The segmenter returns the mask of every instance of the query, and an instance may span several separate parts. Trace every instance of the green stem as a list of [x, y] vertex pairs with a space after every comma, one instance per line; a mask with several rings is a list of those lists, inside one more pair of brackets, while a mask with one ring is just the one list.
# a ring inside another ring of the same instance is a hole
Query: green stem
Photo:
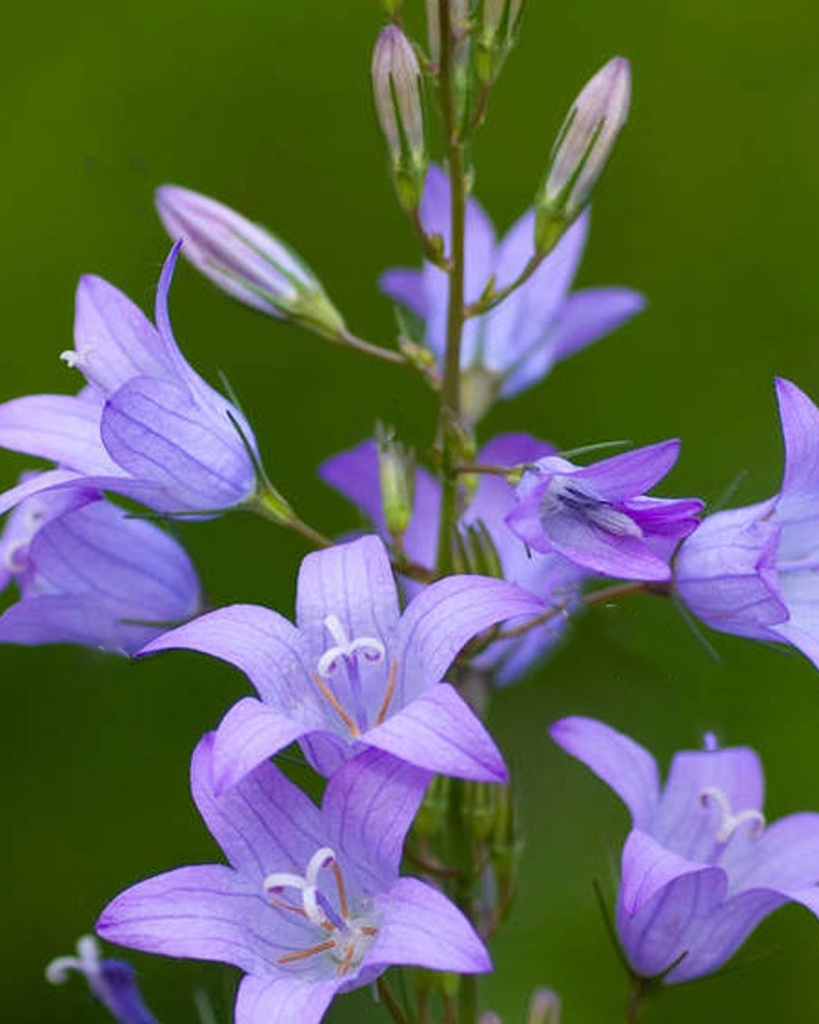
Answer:
[[405, 365], [408, 361], [403, 353], [384, 348], [361, 339], [345, 328], [333, 339], [338, 343], [366, 354], [394, 364]]
[[382, 1002], [389, 1012], [396, 1024], [410, 1024], [409, 1020], [397, 1000], [393, 995], [385, 978], [383, 975], [377, 981], [377, 991]]
[[438, 552], [438, 569], [443, 574], [451, 573], [452, 563], [450, 538], [458, 516], [458, 480], [455, 468], [458, 462], [455, 439], [460, 421], [460, 369], [461, 341], [464, 318], [463, 298], [464, 294], [466, 198], [465, 165], [463, 144], [459, 134], [453, 76], [453, 35], [449, 0], [439, 2], [440, 60], [440, 93], [449, 168], [451, 205], [448, 308], [439, 426], [441, 453], [442, 492]]

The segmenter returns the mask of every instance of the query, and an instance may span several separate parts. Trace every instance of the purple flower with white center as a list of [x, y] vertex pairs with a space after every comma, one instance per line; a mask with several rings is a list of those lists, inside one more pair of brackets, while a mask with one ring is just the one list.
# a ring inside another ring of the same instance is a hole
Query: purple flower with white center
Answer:
[[215, 759], [216, 785], [224, 790], [281, 748], [297, 739], [318, 771], [329, 776], [341, 763], [365, 747], [376, 747], [433, 772], [486, 781], [504, 781], [506, 774], [501, 755], [483, 725], [451, 685], [440, 680], [467, 641], [498, 622], [543, 611], [538, 598], [506, 582], [478, 576], [452, 576], [427, 587], [400, 615], [395, 582], [385, 547], [377, 537], [370, 536], [306, 556], [298, 579], [297, 626], [272, 610], [252, 605], [236, 605], [211, 612], [150, 642], [141, 653], [177, 648], [198, 650], [234, 664], [247, 674], [262, 699], [243, 698], [225, 715], [216, 734]]
[[742, 508], [719, 512], [708, 517], [678, 551], [674, 576], [678, 595], [697, 616], [716, 630], [756, 639], [793, 644], [819, 668], [819, 619], [816, 612], [819, 596], [819, 409], [795, 384], [777, 378], [776, 387], [785, 451], [785, 468], [780, 492], [769, 500]]
[[213, 787], [214, 750], [212, 733], [201, 740], [192, 761], [192, 791], [198, 810], [230, 863], [183, 867], [140, 883], [115, 898], [102, 913], [95, 930], [108, 940], [149, 952], [230, 963], [246, 973], [237, 992], [235, 1024], [312, 1024], [321, 1020], [335, 994], [369, 984], [391, 965], [400, 964], [461, 973], [490, 971], [489, 956], [466, 918], [438, 891], [416, 879], [398, 877], [403, 844], [429, 779], [429, 774], [375, 749], [366, 751], [344, 765], [328, 782], [320, 810], [271, 763], [261, 764], [228, 793], [218, 794]]
[[196, 571], [181, 545], [154, 524], [128, 516], [125, 511], [100, 498], [98, 492], [76, 487], [43, 491], [27, 498], [11, 513], [0, 540], [0, 590], [15, 582], [21, 597], [0, 616], [0, 642], [23, 644], [72, 643], [130, 655], [172, 624], [185, 621], [201, 611], [201, 591]]
[[[568, 605], [579, 591], [584, 574], [574, 564], [555, 554], [531, 557], [507, 527], [505, 519], [515, 504], [514, 490], [503, 477], [482, 475], [470, 505], [459, 521], [462, 527], [481, 524], [485, 527], [497, 552], [505, 579], [540, 598], [546, 607]], [[367, 441], [354, 448], [331, 457], [319, 467], [319, 475], [364, 512], [383, 538], [388, 539], [379, 481], [378, 460], [375, 442]], [[565, 616], [556, 616], [553, 620], [516, 638], [497, 641], [471, 662], [479, 668], [493, 669], [493, 680], [502, 685], [514, 682], [553, 646], [566, 623]], [[412, 562], [430, 568], [434, 565], [440, 512], [440, 485], [424, 467], [417, 467], [412, 515], [403, 537], [404, 552]], [[549, 455], [555, 450], [545, 443], [523, 433], [500, 435], [488, 442], [477, 455], [477, 463], [514, 466]], [[406, 579], [405, 588], [410, 595], [419, 592], [421, 585]]]
[[623, 849], [616, 919], [617, 930], [626, 958], [635, 974], [646, 979], [661, 977], [668, 984], [690, 980], [716, 971], [735, 953], [759, 922], [787, 902], [801, 903], [819, 917], [819, 814], [806, 812], [790, 815], [766, 826], [762, 810], [764, 781], [757, 753], [746, 747], [718, 749], [714, 737], [708, 734], [704, 751], [683, 751], [674, 756], [666, 784], [661, 788], [656, 761], [641, 745], [599, 721], [571, 716], [554, 724], [549, 731], [556, 744], [584, 763], [619, 795], [632, 815], [632, 829]]
[[702, 502], [697, 499], [665, 499], [643, 495], [669, 472], [678, 457], [680, 442], [669, 440], [580, 467], [559, 456], [546, 456], [527, 468], [517, 489], [518, 503], [505, 519], [510, 528], [528, 547], [543, 553], [554, 552], [587, 569], [610, 577], [663, 582], [671, 577], [668, 559], [676, 543], [697, 528]]
[[99, 945], [93, 936], [84, 936], [77, 942], [77, 956], [62, 956], [53, 960], [46, 968], [46, 978], [53, 984], [64, 984], [70, 972], [77, 972], [84, 977], [93, 996], [100, 1001], [120, 1024], [157, 1024], [156, 1019], [144, 1003], [137, 984], [134, 969], [126, 962], [108, 958], [102, 959]]
[[6, 510], [32, 490], [67, 482], [119, 492], [161, 511], [213, 511], [242, 504], [255, 494], [257, 483], [255, 438], [240, 411], [208, 385], [185, 361], [172, 335], [167, 308], [167, 295], [179, 250], [175, 245], [164, 266], [157, 291], [156, 328], [122, 292], [98, 277], [83, 277], [77, 291], [74, 350], [62, 354], [65, 361], [82, 372], [89, 384], [79, 395], [31, 395], [0, 404], [0, 446], [51, 460], [61, 468], [0, 497], [0, 510]]
[[[621, 287], [585, 289], [569, 294], [585, 245], [589, 224], [588, 213], [583, 213], [530, 279], [490, 312], [468, 319], [464, 327], [461, 366], [465, 373], [464, 396], [467, 410], [477, 421], [496, 397], [508, 398], [540, 381], [559, 360], [567, 357], [620, 326], [645, 307], [641, 294]], [[493, 225], [477, 200], [470, 199], [467, 206], [465, 281], [465, 302], [477, 302], [491, 278], [498, 290], [516, 279], [534, 253], [534, 211], [528, 210], [498, 244]], [[395, 268], [383, 273], [380, 286], [390, 296], [424, 321], [426, 343], [443, 365], [448, 301], [448, 275], [428, 262], [422, 270]], [[446, 252], [450, 246], [450, 192], [448, 178], [440, 168], [430, 167], [420, 211], [426, 233], [443, 237]]]
[[315, 274], [291, 248], [266, 229], [252, 222], [231, 208], [205, 195], [174, 185], [164, 185], [157, 190], [155, 200], [157, 210], [164, 227], [174, 241], [183, 240], [183, 255], [202, 273], [223, 291], [241, 303], [273, 317], [292, 319], [327, 337], [336, 338], [345, 331], [344, 321], [327, 296]]

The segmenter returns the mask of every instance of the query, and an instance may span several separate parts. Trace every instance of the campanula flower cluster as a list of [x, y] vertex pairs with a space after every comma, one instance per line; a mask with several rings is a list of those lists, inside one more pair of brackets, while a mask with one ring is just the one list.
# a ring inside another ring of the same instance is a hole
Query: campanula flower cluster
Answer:
[[[489, 725], [496, 688], [543, 672], [543, 661], [582, 610], [639, 593], [671, 596], [714, 630], [796, 646], [819, 668], [819, 409], [794, 383], [776, 381], [785, 450], [785, 475], [777, 496], [744, 508], [705, 513], [700, 497], [668, 497], [665, 482], [682, 452], [679, 439], [655, 441], [600, 458], [593, 447], [571, 451], [525, 432], [480, 433], [494, 405], [540, 383], [553, 366], [627, 323], [646, 306], [642, 294], [622, 286], [572, 289], [590, 230], [590, 199], [628, 117], [631, 89], [629, 61], [613, 57], [588, 81], [569, 110], [532, 204], [500, 240], [473, 192], [467, 144], [485, 121], [490, 94], [522, 26], [521, 0], [427, 0], [427, 47], [403, 32], [400, 0], [381, 0], [390, 20], [377, 39], [371, 67], [376, 113], [400, 207], [420, 240], [422, 269], [392, 268], [381, 274], [380, 287], [398, 306], [399, 336], [391, 349], [356, 336], [305, 259], [272, 232], [213, 198], [174, 184], [158, 188], [155, 205], [173, 245], [159, 277], [153, 323], [125, 294], [97, 276], [83, 277], [77, 290], [73, 345], [60, 358], [83, 379], [78, 392], [15, 397], [0, 405], [0, 447], [48, 461], [0, 495], [0, 590], [12, 595], [0, 617], [0, 642], [29, 645], [74, 643], [148, 661], [159, 652], [197, 651], [241, 670], [255, 692], [236, 701], [195, 746], [189, 775], [194, 804], [224, 856], [220, 863], [176, 867], [131, 885], [105, 905], [95, 925], [99, 937], [134, 950], [227, 964], [241, 972], [233, 1018], [236, 1024], [319, 1024], [336, 996], [369, 986], [397, 1024], [439, 1020], [492, 1024], [500, 1019], [480, 1003], [475, 977], [493, 969], [488, 945], [514, 905], [524, 831], [508, 762]], [[703, 750], [677, 753], [664, 786], [652, 755], [604, 722], [570, 715], [551, 725], [551, 739], [613, 788], [631, 814], [612, 919], [632, 986], [628, 1024], [648, 990], [717, 972], [768, 914], [792, 901], [819, 915], [819, 813], [797, 813], [766, 823], [760, 760], [750, 747], [720, 747], [709, 733]], [[222, 291], [248, 308], [417, 375], [437, 396], [438, 420], [420, 457], [381, 422], [365, 441], [327, 457], [317, 473], [361, 512], [365, 526], [336, 540], [297, 514], [266, 476], [253, 428], [234, 398], [221, 395], [186, 360], [171, 331], [167, 299], [180, 254]], [[211, 605], [181, 539], [201, 521], [236, 510], [258, 513], [311, 545], [297, 572], [294, 618], [257, 604]], [[46, 973], [56, 983], [77, 972], [119, 1024], [156, 1024], [129, 964], [108, 957], [86, 936], [73, 956], [57, 957]], [[533, 977], [527, 1024], [559, 1024], [562, 1000]], [[443, 120], [446, 164], [431, 162], [426, 92], [435, 90]], [[313, 800], [285, 769], [294, 762], [309, 774]]]

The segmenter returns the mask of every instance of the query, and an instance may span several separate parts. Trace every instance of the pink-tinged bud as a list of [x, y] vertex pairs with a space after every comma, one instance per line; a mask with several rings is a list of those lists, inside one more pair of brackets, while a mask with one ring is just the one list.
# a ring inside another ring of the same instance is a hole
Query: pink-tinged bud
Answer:
[[553, 991], [547, 988], [540, 988], [535, 991], [531, 1000], [527, 1017], [527, 1024], [560, 1024], [562, 1011], [562, 1005], [560, 997]]
[[549, 172], [537, 198], [536, 244], [540, 250], [551, 248], [566, 226], [573, 221], [586, 205], [591, 193], [609, 158], [617, 138], [627, 119], [630, 100], [630, 64], [624, 57], [614, 57], [593, 76], [576, 99], [562, 127], [552, 152]]
[[155, 198], [158, 213], [165, 229], [174, 240], [183, 239], [182, 254], [201, 272], [233, 298], [266, 314], [295, 321], [323, 335], [334, 338], [345, 330], [344, 321], [327, 296], [315, 275], [296, 253], [270, 232], [247, 219], [229, 207], [206, 196], [175, 185], [164, 185], [157, 190]]
[[398, 26], [390, 25], [382, 30], [377, 40], [372, 59], [372, 77], [376, 114], [390, 153], [392, 172], [402, 204], [411, 209], [415, 209], [420, 201], [427, 165], [425, 147], [421, 71], [411, 43]]

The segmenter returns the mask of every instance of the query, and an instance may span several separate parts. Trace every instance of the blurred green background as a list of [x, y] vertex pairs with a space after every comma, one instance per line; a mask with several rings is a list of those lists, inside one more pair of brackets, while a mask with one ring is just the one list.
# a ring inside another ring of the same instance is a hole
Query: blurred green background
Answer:
[[[684, 440], [683, 457], [665, 492], [717, 499], [740, 471], [748, 471], [734, 503], [760, 500], [778, 487], [782, 459], [771, 377], [782, 373], [819, 398], [819, 7], [800, 0], [531, 0], [521, 46], [505, 71], [476, 151], [479, 196], [503, 228], [529, 203], [565, 108], [588, 76], [614, 52], [634, 63], [632, 119], [599, 193], [581, 284], [625, 283], [646, 291], [652, 305], [637, 322], [557, 370], [547, 382], [492, 415], [487, 430], [526, 429], [566, 447], [612, 438]], [[1, 398], [77, 387], [56, 355], [70, 346], [74, 284], [83, 271], [104, 275], [149, 310], [166, 243], [152, 210], [153, 187], [170, 180], [212, 194], [271, 226], [305, 255], [360, 334], [377, 340], [391, 336], [391, 311], [374, 284], [384, 266], [418, 261], [413, 239], [394, 203], [371, 107], [367, 66], [380, 15], [376, 2], [152, 0], [131, 4], [79, 2], [17, 5], [4, 16], [3, 162], [0, 201], [4, 343]], [[594, 904], [592, 879], [611, 891], [627, 817], [605, 786], [549, 744], [545, 725], [567, 712], [598, 715], [644, 742], [663, 759], [713, 728], [724, 742], [756, 746], [767, 766], [769, 817], [819, 806], [819, 676], [804, 659], [723, 636], [712, 637], [722, 661], [712, 660], [669, 603], [645, 598], [588, 615], [550, 664], [496, 699], [492, 724], [519, 778], [528, 842], [516, 912], [493, 946], [497, 972], [482, 985], [482, 1005], [518, 1024], [531, 988], [548, 983], [564, 997], [566, 1024], [620, 1022], [626, 985]], [[104, 1021], [78, 981], [56, 990], [42, 980], [46, 961], [70, 950], [111, 895], [145, 875], [215, 855], [187, 795], [187, 764], [194, 743], [249, 686], [229, 666], [180, 653], [136, 665], [78, 649], [3, 650], [5, 713], [3, 744], [0, 1014], [16, 1024]], [[208, 377], [226, 370], [254, 423], [275, 482], [327, 533], [351, 528], [353, 512], [314, 478], [318, 460], [369, 435], [375, 417], [386, 417], [421, 447], [431, 440], [433, 402], [412, 375], [340, 350], [234, 306], [185, 265], [173, 285], [172, 316], [185, 353]], [[703, 1021], [819, 1021], [819, 930], [806, 912], [788, 908], [762, 926], [723, 977], [667, 991], [648, 1017], [657, 1024]], [[213, 602], [258, 601], [290, 613], [302, 542], [263, 522], [238, 515], [183, 530]], [[164, 1024], [194, 1024], [193, 989], [208, 990], [223, 1023], [229, 1020], [231, 973], [222, 967], [138, 957], [146, 995]], [[329, 1022], [386, 1019], [361, 991], [337, 1003]], [[3, 454], [2, 479], [10, 484], [26, 460]]]

